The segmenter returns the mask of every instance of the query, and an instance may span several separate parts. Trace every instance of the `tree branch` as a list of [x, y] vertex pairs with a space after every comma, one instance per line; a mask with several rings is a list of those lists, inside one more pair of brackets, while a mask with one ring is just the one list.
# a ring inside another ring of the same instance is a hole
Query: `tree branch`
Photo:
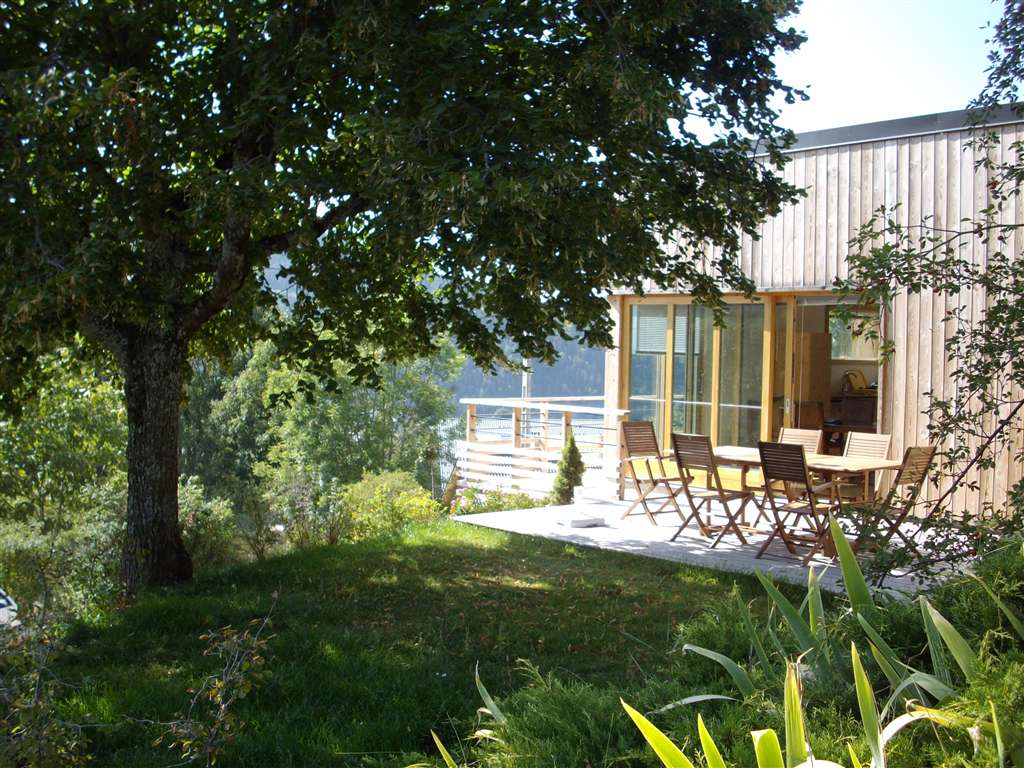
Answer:
[[979, 447], [970, 461], [954, 478], [947, 489], [932, 506], [932, 510], [925, 516], [925, 520], [931, 519], [940, 509], [942, 504], [959, 488], [960, 484], [972, 468], [979, 463], [988, 448], [1003, 431], [1013, 420], [1016, 415], [1024, 406], [1024, 400], [1020, 400], [1015, 406], [1011, 412], [1000, 421], [984, 443]]
[[267, 255], [286, 251], [297, 243], [303, 235], [311, 233], [317, 239], [328, 230], [369, 209], [369, 201], [357, 195], [352, 195], [348, 200], [325, 213], [314, 221], [308, 232], [300, 228], [284, 233], [265, 237], [256, 242], [255, 250]]

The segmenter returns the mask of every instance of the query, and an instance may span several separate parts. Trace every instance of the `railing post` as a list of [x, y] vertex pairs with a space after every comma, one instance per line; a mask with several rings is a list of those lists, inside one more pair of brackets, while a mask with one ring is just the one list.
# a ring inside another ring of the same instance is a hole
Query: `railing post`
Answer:
[[518, 407], [514, 407], [512, 413], [512, 432], [513, 446], [517, 448], [522, 446], [522, 408]]
[[564, 448], [572, 431], [572, 413], [569, 411], [563, 411], [561, 420], [562, 424], [562, 442]]
[[540, 409], [540, 413], [542, 434], [541, 437], [543, 450], [549, 450], [549, 422], [550, 414], [547, 406], [546, 405]]
[[625, 419], [621, 414], [616, 418], [616, 433], [618, 460], [617, 464], [618, 468], [618, 496], [619, 500], [624, 500], [625, 496], [625, 490], [626, 468], [625, 464], [627, 457], [623, 436], [622, 425]]
[[475, 404], [467, 404], [466, 423], [466, 438], [467, 442], [472, 442], [476, 441], [477, 413], [476, 411], [477, 407]]

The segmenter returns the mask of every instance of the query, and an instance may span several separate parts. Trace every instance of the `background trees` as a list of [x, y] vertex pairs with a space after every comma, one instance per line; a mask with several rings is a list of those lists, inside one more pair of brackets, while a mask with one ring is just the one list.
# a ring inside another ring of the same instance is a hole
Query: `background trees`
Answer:
[[[309, 4], [159, 0], [142, 4], [30, 3], [7, 6], [0, 59], [0, 401], [12, 404], [45, 375], [37, 363], [46, 352], [84, 337], [89, 356], [112, 356], [122, 373], [127, 410], [128, 522], [123, 570], [126, 588], [187, 579], [192, 571], [177, 520], [179, 405], [189, 355], [227, 356], [241, 343], [272, 337], [279, 352], [330, 380], [338, 360], [354, 378], [371, 378], [379, 361], [430, 354], [445, 335], [486, 367], [504, 358], [500, 341], [507, 337], [530, 359], [551, 359], [550, 338], [573, 328], [587, 343], [608, 343], [610, 326], [602, 293], [614, 285], [690, 283], [698, 297], [715, 298], [719, 284], [747, 287], [733, 257], [740, 237], [795, 193], [750, 154], [756, 144], [777, 167], [790, 134], [776, 125], [773, 96], [798, 96], [777, 79], [771, 56], [802, 41], [797, 32], [778, 28], [795, 2], [750, 3], [731, 0], [665, 6], [643, 2], [356, 3], [333, 0]], [[264, 270], [280, 252], [292, 299], [287, 327], [267, 328], [257, 318], [278, 301]], [[709, 243], [722, 248], [708, 275], [694, 254]], [[693, 132], [699, 124], [716, 137], [704, 142]], [[667, 253], [664, 238], [680, 240]]]

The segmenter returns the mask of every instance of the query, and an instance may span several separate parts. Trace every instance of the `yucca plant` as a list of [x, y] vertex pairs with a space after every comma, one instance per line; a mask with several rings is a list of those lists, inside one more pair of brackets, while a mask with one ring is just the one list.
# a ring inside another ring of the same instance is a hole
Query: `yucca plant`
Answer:
[[[967, 729], [978, 728], [1001, 743], [1002, 735], [992, 707], [992, 721], [979, 723], [975, 719], [953, 712], [911, 704], [907, 712], [893, 719], [883, 729], [871, 683], [862, 665], [855, 645], [851, 645], [853, 672], [862, 725], [871, 755], [868, 765], [872, 768], [886, 768], [885, 746], [901, 731], [910, 724], [925, 720], [947, 728]], [[775, 731], [771, 729], [751, 731], [758, 768], [843, 768], [839, 763], [813, 758], [809, 745], [801, 700], [798, 664], [790, 662], [787, 667], [784, 689], [785, 752]], [[666, 768], [694, 768], [694, 763], [658, 728], [643, 715], [623, 701], [624, 709]], [[697, 725], [704, 759], [708, 768], [727, 768], [727, 764], [713, 738], [698, 714]], [[849, 753], [852, 768], [865, 768], [851, 747]]]

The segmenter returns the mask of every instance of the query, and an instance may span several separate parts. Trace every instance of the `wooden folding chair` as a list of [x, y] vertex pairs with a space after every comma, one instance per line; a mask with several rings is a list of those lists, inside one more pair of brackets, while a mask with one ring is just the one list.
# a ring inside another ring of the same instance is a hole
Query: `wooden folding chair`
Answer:
[[804, 429], [788, 427], [783, 427], [780, 431], [777, 443], [793, 444], [802, 445], [807, 453], [814, 454], [821, 454], [823, 435], [823, 430], [819, 429]]
[[[780, 431], [778, 443], [794, 444], [803, 446], [806, 452], [812, 454], [821, 453], [823, 437], [823, 430], [818, 430], [783, 427]], [[765, 507], [770, 493], [769, 484], [766, 480], [762, 488], [762, 496], [759, 501], [755, 495], [754, 502], [758, 512], [754, 525], [758, 525], [762, 519], [769, 520]]]
[[[934, 460], [936, 448], [932, 446], [907, 447], [903, 460], [887, 496], [875, 513], [868, 530], [862, 531], [854, 545], [855, 550], [859, 549], [867, 539], [871, 539], [873, 545], [882, 548], [895, 536], [899, 537], [917, 557], [921, 554], [915, 543], [900, 527], [903, 522], [912, 511]], [[879, 523], [883, 529], [877, 538], [873, 536]]]
[[[833, 508], [842, 509], [842, 503], [835, 491], [835, 482], [814, 484], [807, 467], [805, 446], [793, 443], [775, 443], [760, 441], [758, 445], [768, 501], [774, 520], [774, 529], [755, 556], [761, 558], [775, 538], [780, 538], [790, 553], [797, 555], [797, 545], [810, 548], [802, 564], [807, 565], [815, 554], [824, 549], [829, 536], [828, 515]], [[776, 484], [780, 484], [785, 493], [785, 503], [779, 503]], [[806, 526], [802, 532], [799, 528], [800, 522]], [[790, 520], [795, 518], [795, 525], [790, 526]]]
[[[848, 432], [843, 455], [849, 457], [887, 459], [891, 443], [891, 435], [862, 432]], [[833, 475], [839, 483], [839, 492], [845, 501], [868, 501], [874, 497], [874, 488], [868, 473], [848, 475]], [[856, 483], [850, 482], [851, 478], [857, 478], [860, 482]]]
[[[696, 522], [703, 535], [710, 536], [714, 532], [711, 523], [711, 502], [717, 500], [723, 509], [727, 522], [721, 526], [717, 536], [709, 547], [714, 548], [728, 532], [733, 531], [743, 545], [747, 543], [740, 526], [745, 507], [754, 495], [749, 491], [734, 491], [725, 489], [721, 480], [709, 437], [705, 435], [689, 434], [671, 434], [671, 440], [675, 459], [682, 483], [682, 489], [692, 511], [669, 541], [675, 541], [692, 519]], [[695, 487], [693, 482], [698, 471], [705, 474], [705, 488]], [[730, 510], [729, 503], [741, 499], [741, 503], [735, 514]], [[708, 519], [705, 523], [699, 518], [702, 508]]]
[[[637, 500], [623, 513], [623, 519], [631, 514], [640, 505], [652, 524], [657, 525], [655, 516], [670, 505], [682, 519], [686, 519], [675, 497], [682, 491], [677, 478], [670, 477], [665, 470], [663, 459], [672, 458], [671, 455], [663, 455], [659, 449], [653, 423], [649, 421], [627, 421], [622, 423], [622, 435], [627, 457], [625, 461], [629, 469], [629, 474], [638, 496]], [[660, 498], [664, 499], [660, 507], [653, 511], [650, 506], [650, 501]], [[660, 488], [668, 492], [666, 497], [656, 496], [652, 499], [652, 494]], [[642, 467], [642, 475], [638, 475], [637, 464]]]

